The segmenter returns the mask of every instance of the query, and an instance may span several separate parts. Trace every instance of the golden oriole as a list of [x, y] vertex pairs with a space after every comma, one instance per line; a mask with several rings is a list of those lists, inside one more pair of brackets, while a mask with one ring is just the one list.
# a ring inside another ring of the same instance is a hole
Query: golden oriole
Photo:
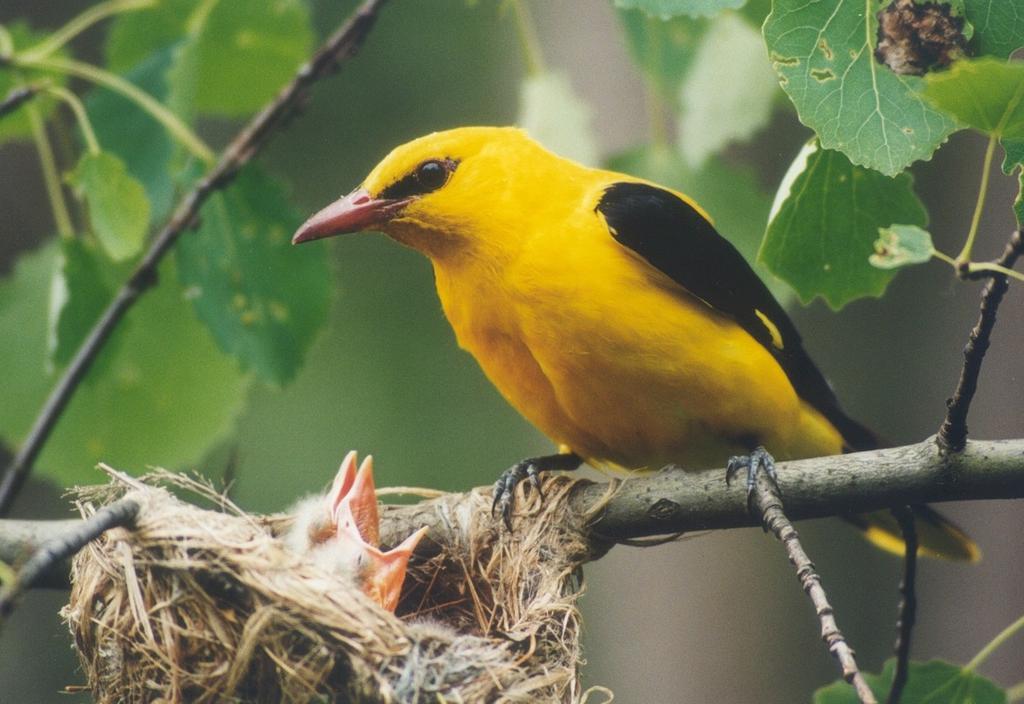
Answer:
[[[507, 513], [515, 484], [526, 477], [536, 484], [537, 471], [575, 468], [584, 460], [598, 467], [645, 471], [672, 464], [694, 467], [721, 465], [728, 456], [766, 447], [782, 460], [827, 455], [876, 447], [876, 436], [842, 412], [832, 389], [803, 348], [799, 334], [785, 312], [736, 249], [715, 230], [706, 212], [682, 194], [629, 175], [585, 167], [551, 153], [516, 128], [468, 127], [431, 134], [395, 148], [354, 191], [312, 216], [294, 235], [295, 243], [361, 230], [378, 230], [430, 257], [439, 297], [461, 347], [470, 352], [507, 400], [562, 449], [561, 454], [525, 460], [510, 468], [496, 484], [495, 499]], [[916, 508], [922, 552], [958, 559], [977, 559], [977, 549], [965, 534], [927, 507]], [[875, 543], [894, 552], [903, 550], [897, 527], [887, 512], [852, 518]]]

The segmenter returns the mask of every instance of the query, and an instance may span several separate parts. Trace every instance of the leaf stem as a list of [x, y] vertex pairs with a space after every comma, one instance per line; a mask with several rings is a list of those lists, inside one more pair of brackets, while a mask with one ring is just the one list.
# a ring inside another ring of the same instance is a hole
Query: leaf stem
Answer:
[[524, 0], [511, 0], [518, 35], [528, 75], [535, 76], [545, 72], [545, 64], [541, 47], [532, 18], [531, 13]]
[[979, 191], [967, 238], [961, 251], [956, 259], [958, 263], [966, 262], [970, 260], [974, 244], [985, 202], [989, 183], [989, 179], [995, 147], [998, 139], [994, 132], [989, 138], [984, 157], [983, 166]]
[[30, 62], [46, 58], [52, 54], [88, 28], [107, 17], [124, 12], [150, 7], [156, 4], [154, 0], [110, 0], [97, 4], [87, 9], [54, 32], [44, 40], [19, 55], [20, 60]]
[[1015, 270], [994, 262], [966, 262], [966, 268], [963, 267], [963, 263], [938, 250], [933, 250], [932, 255], [936, 258], [950, 265], [959, 272], [963, 271], [967, 274], [971, 274], [983, 271], [989, 271], [998, 273], [1024, 282], [1024, 274]]
[[1022, 616], [998, 634], [985, 646], [978, 653], [971, 661], [964, 666], [963, 670], [966, 672], [974, 671], [978, 667], [996, 650], [1019, 631], [1024, 629], [1024, 616]]
[[39, 157], [47, 193], [57, 230], [61, 237], [70, 238], [74, 236], [73, 226], [64, 196], [51, 142], [46, 132], [46, 128], [36, 105], [28, 104], [25, 108]]
[[16, 57], [16, 63], [28, 67], [47, 69], [78, 77], [106, 87], [130, 100], [160, 123], [188, 150], [207, 164], [212, 164], [215, 160], [214, 152], [176, 115], [165, 106], [150, 95], [122, 77], [90, 64], [68, 59], [53, 58], [25, 61], [20, 57]]
[[89, 153], [96, 156], [101, 150], [98, 140], [84, 106], [79, 98], [72, 92], [62, 87], [56, 86], [45, 87], [46, 92], [51, 94], [66, 103], [74, 115], [82, 131]]
[[1006, 691], [1007, 704], [1013, 704], [1022, 700], [1024, 700], [1024, 680], [1008, 688]]

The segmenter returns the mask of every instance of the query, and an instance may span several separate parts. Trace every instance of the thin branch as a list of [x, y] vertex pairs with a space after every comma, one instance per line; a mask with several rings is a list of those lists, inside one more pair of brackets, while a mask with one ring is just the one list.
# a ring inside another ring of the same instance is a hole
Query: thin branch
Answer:
[[[953, 396], [947, 402], [947, 414], [938, 432], [937, 442], [942, 449], [951, 452], [958, 452], [964, 448], [968, 432], [967, 418], [971, 402], [975, 393], [983, 359], [989, 346], [998, 308], [1008, 288], [1008, 280], [1005, 275], [993, 274], [983, 290], [978, 321], [971, 331], [963, 352], [964, 364]], [[1002, 255], [996, 263], [1005, 268], [1012, 268], [1024, 250], [1024, 242], [1019, 229], [1011, 237]]]
[[44, 88], [42, 84], [22, 86], [11, 90], [0, 103], [0, 119], [12, 112], [34, 97]]
[[901, 599], [897, 624], [897, 637], [895, 643], [896, 665], [893, 682], [888, 695], [887, 704], [899, 704], [908, 676], [912, 632], [916, 619], [916, 574], [918, 547], [918, 537], [912, 510], [908, 505], [893, 509], [893, 514], [899, 523], [905, 547], [903, 574], [900, 586]]
[[753, 498], [753, 505], [761, 515], [764, 528], [772, 533], [785, 547], [789, 560], [794, 567], [802, 588], [812, 601], [821, 626], [821, 636], [829, 651], [840, 665], [843, 677], [856, 691], [859, 701], [863, 704], [877, 704], [877, 700], [859, 669], [853, 651], [838, 626], [833, 611], [814, 566], [801, 544], [797, 532], [786, 515], [776, 485], [763, 473], [758, 473]]
[[32, 587], [45, 575], [77, 553], [90, 542], [112, 528], [119, 527], [129, 527], [134, 524], [140, 508], [138, 502], [122, 499], [102, 508], [67, 532], [45, 542], [22, 566], [13, 582], [5, 585], [0, 593], [0, 618], [6, 617], [11, 611], [17, 598], [23, 591]]
[[123, 77], [87, 63], [69, 59], [53, 58], [28, 59], [16, 56], [13, 62], [17, 65], [32, 68], [50, 70], [81, 78], [107, 88], [125, 97], [158, 122], [187, 149], [195, 156], [207, 163], [213, 163], [216, 154], [177, 115], [150, 95]]
[[387, 0], [366, 0], [297, 73], [296, 77], [259, 113], [244, 127], [226, 148], [218, 162], [181, 201], [168, 222], [156, 236], [144, 257], [89, 333], [48, 398], [25, 440], [0, 483], [0, 516], [6, 513], [58, 419], [95, 358], [122, 318], [146, 290], [157, 284], [157, 266], [184, 231], [194, 223], [203, 203], [215, 192], [226, 187], [242, 167], [249, 162], [271, 137], [305, 101], [313, 84], [337, 69], [340, 63], [352, 57], [359, 49], [373, 25], [379, 10]]

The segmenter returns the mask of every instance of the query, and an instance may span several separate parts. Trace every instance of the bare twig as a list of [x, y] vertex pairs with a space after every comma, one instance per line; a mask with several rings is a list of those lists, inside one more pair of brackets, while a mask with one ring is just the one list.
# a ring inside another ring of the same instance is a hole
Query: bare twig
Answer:
[[[975, 393], [983, 359], [990, 344], [991, 333], [995, 323], [997, 310], [1008, 288], [1008, 278], [1004, 275], [987, 270], [978, 273], [989, 277], [982, 294], [978, 321], [971, 331], [963, 351], [964, 364], [953, 396], [947, 402], [947, 413], [938, 433], [937, 441], [944, 450], [957, 453], [964, 448], [968, 432], [967, 417], [971, 402]], [[1002, 256], [995, 263], [1011, 269], [1024, 250], [1020, 229], [1011, 236]]]
[[898, 704], [908, 677], [912, 631], [916, 620], [916, 589], [915, 585], [918, 548], [918, 539], [913, 512], [908, 505], [893, 509], [893, 513], [900, 526], [905, 548], [903, 574], [900, 586], [901, 599], [897, 624], [897, 637], [895, 643], [896, 664], [893, 682], [888, 695], [887, 704]]
[[116, 527], [128, 527], [133, 524], [140, 508], [137, 502], [130, 500], [120, 500], [98, 510], [95, 514], [75, 525], [68, 531], [46, 541], [22, 566], [13, 582], [6, 585], [0, 593], [0, 618], [6, 617], [10, 613], [17, 598], [23, 591], [32, 587], [45, 575], [58, 565], [79, 552], [84, 546], [110, 529]]
[[6, 513], [60, 416], [94, 359], [125, 314], [145, 292], [157, 283], [157, 266], [185, 230], [192, 226], [204, 202], [215, 192], [226, 187], [242, 167], [249, 162], [271, 137], [305, 101], [312, 84], [337, 69], [339, 63], [353, 56], [360, 47], [374, 23], [377, 13], [386, 0], [366, 0], [297, 73], [296, 77], [259, 113], [242, 129], [226, 148], [218, 162], [181, 201], [168, 222], [157, 235], [140, 263], [92, 328], [43, 406], [25, 441], [7, 469], [0, 486], [0, 516]]
[[753, 505], [761, 515], [764, 528], [772, 533], [784, 546], [803, 589], [812, 602], [821, 625], [821, 638], [840, 665], [843, 678], [853, 686], [861, 704], [877, 704], [877, 700], [859, 669], [853, 651], [838, 626], [833, 611], [814, 566], [801, 544], [797, 532], [784, 512], [778, 489], [763, 473], [759, 472], [753, 497]]
[[7, 95], [0, 103], [0, 119], [15, 110], [32, 98], [42, 90], [42, 85], [28, 85], [11, 90]]

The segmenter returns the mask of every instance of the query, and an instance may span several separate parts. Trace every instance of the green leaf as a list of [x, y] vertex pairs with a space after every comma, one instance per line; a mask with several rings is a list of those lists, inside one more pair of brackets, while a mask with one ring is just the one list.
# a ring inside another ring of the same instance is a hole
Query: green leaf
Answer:
[[251, 368], [262, 378], [281, 385], [294, 377], [313, 339], [325, 321], [331, 281], [324, 251], [314, 247], [292, 247], [289, 239], [300, 222], [278, 184], [253, 167], [243, 171], [226, 193], [214, 195], [202, 210], [200, 229], [181, 238], [176, 249], [180, 278], [199, 315], [223, 350], [238, 357], [243, 369]]
[[[1005, 692], [988, 679], [955, 665], [937, 660], [922, 663], [910, 662], [908, 670], [909, 677], [901, 698], [901, 704], [985, 704], [1005, 704], [1007, 700]], [[840, 680], [816, 691], [813, 698], [814, 704], [857, 704], [859, 700], [852, 686]], [[896, 659], [888, 659], [880, 675], [865, 674], [865, 680], [879, 701], [885, 701], [894, 676]]]
[[639, 66], [647, 79], [663, 100], [676, 105], [679, 87], [687, 73], [696, 55], [700, 40], [709, 25], [708, 20], [679, 17], [664, 21], [647, 15], [638, 10], [619, 10], [618, 15], [624, 29], [628, 47], [635, 63]]
[[867, 296], [880, 296], [896, 272], [876, 269], [869, 262], [879, 228], [901, 223], [924, 226], [928, 215], [913, 190], [911, 177], [905, 173], [891, 179], [873, 170], [854, 165], [840, 152], [821, 149], [816, 143], [809, 143], [797, 156], [783, 180], [772, 208], [772, 215], [759, 256], [768, 269], [791, 285], [806, 304], [816, 296], [823, 297], [834, 310], [853, 300]]
[[1018, 141], [1012, 141], [1002, 140], [1001, 144], [1004, 150], [1004, 159], [1002, 165], [1003, 172], [1008, 175], [1013, 173], [1013, 171], [1024, 163], [1024, 140]]
[[712, 218], [718, 231], [740, 251], [783, 306], [793, 299], [793, 291], [755, 260], [767, 222], [771, 203], [769, 197], [760, 187], [752, 170], [724, 164], [715, 159], [708, 160], [700, 170], [693, 170], [686, 165], [675, 150], [668, 147], [649, 146], [623, 152], [608, 160], [607, 168], [640, 177], [685, 193], [696, 201]]
[[128, 173], [124, 163], [120, 158], [109, 152], [101, 152], [96, 154], [87, 153], [83, 155], [74, 171], [68, 175], [68, 180], [87, 204], [90, 224], [96, 236], [108, 254], [115, 260], [120, 261], [138, 254], [142, 247], [149, 227], [150, 205], [143, 186]]
[[[228, 430], [242, 405], [248, 383], [231, 359], [219, 352], [194, 315], [177, 284], [172, 261], [160, 270], [160, 284], [141, 299], [114, 333], [70, 403], [37, 463], [38, 472], [65, 485], [103, 481], [93, 467], [97, 461], [107, 461], [125, 470], [140, 471], [153, 464], [172, 468], [196, 461], [215, 440]], [[0, 283], [0, 354], [5, 366], [4, 403], [0, 404], [0, 434], [11, 446], [20, 443], [56, 379], [46, 373], [48, 287], [60, 252], [52, 243], [20, 259], [13, 276]]]
[[[103, 88], [97, 88], [88, 95], [86, 106], [98, 139], [104, 150], [114, 153], [124, 161], [128, 170], [144, 187], [151, 204], [151, 221], [161, 221], [168, 215], [173, 204], [175, 182], [170, 171], [172, 158], [175, 152], [175, 143], [162, 125], [123, 96]], [[171, 65], [173, 47], [166, 47], [149, 55], [133, 68], [125, 73], [124, 77], [160, 101], [164, 101], [168, 93], [166, 75]]]
[[990, 58], [980, 59], [958, 61], [947, 71], [926, 76], [924, 94], [935, 106], [951, 115], [966, 125], [1001, 139], [1014, 140], [1024, 139], [1024, 63], [1008, 62]]
[[[0, 100], [4, 99], [10, 91], [20, 86], [45, 81], [54, 86], [64, 86], [68, 79], [62, 74], [40, 70], [16, 69], [9, 65], [0, 65]], [[0, 119], [0, 144], [7, 141], [31, 139], [32, 133], [27, 113], [24, 105]], [[6, 26], [10, 33], [16, 51], [25, 50], [47, 38], [48, 34], [33, 30], [25, 21], [19, 20]], [[46, 94], [40, 94], [31, 99], [31, 103], [40, 113], [41, 117], [45, 120], [49, 117], [56, 105], [56, 100]], [[54, 55], [66, 59], [66, 54], [63, 50]]]
[[840, 0], [808, 3], [804, 0], [775, 0], [763, 30], [774, 67], [802, 122], [814, 130], [824, 148], [843, 152], [853, 163], [874, 169], [891, 176], [896, 175], [916, 160], [929, 159], [934, 151], [957, 128], [955, 122], [926, 102], [918, 91], [922, 81], [919, 77], [898, 75], [876, 62], [873, 55], [877, 32], [878, 0], [866, 0]]
[[[191, 0], [168, 0], [153, 9], [124, 14], [114, 22], [106, 47], [107, 58], [112, 70], [124, 71], [136, 66], [154, 51], [174, 46], [179, 48], [171, 73], [172, 91], [194, 97], [194, 108], [200, 114], [234, 117], [247, 115], [267, 102], [294, 73], [311, 52], [314, 39], [307, 4], [301, 0], [276, 0], [272, 2], [246, 2], [242, 0], [224, 0], [214, 3]], [[193, 106], [172, 102], [172, 108], [180, 114]], [[177, 81], [186, 81], [188, 86], [179, 86]]]
[[301, 0], [276, 0], [272, 2], [247, 2], [240, 0], [223, 0], [215, 4], [187, 50], [194, 51], [199, 73], [194, 78], [196, 87], [195, 108], [199, 113], [229, 117], [244, 116], [262, 107], [295, 73], [311, 52], [314, 39], [307, 5]]
[[698, 168], [705, 159], [730, 143], [747, 139], [768, 122], [777, 88], [777, 81], [769, 63], [761, 35], [736, 13], [726, 13], [715, 19], [703, 37], [694, 64], [688, 74], [681, 91], [679, 149], [691, 167]]
[[615, 6], [624, 9], [638, 9], [651, 16], [665, 20], [674, 17], [684, 15], [693, 17], [712, 16], [726, 9], [735, 9], [742, 6], [747, 0], [615, 0]]
[[886, 228], [878, 228], [879, 237], [875, 243], [875, 251], [869, 258], [871, 265], [881, 269], [896, 269], [911, 265], [928, 262], [934, 253], [931, 234], [926, 230], [913, 225], [895, 224]]
[[[68, 363], [113, 296], [114, 288], [103, 270], [112, 266], [105, 261], [94, 245], [83, 238], [71, 238], [62, 238], [59, 244], [60, 250], [50, 287], [48, 339], [47, 347], [50, 363], [57, 369]], [[112, 357], [108, 354], [104, 358], [108, 360]]]
[[[105, 46], [107, 66], [110, 70], [120, 73], [126, 73], [144, 62], [154, 53], [167, 48], [181, 41], [186, 35], [190, 20], [195, 21], [193, 13], [200, 4], [200, 0], [162, 0], [149, 8], [118, 14], [111, 22]], [[238, 0], [224, 0], [230, 3]]]
[[1016, 49], [1024, 46], [1024, 0], [963, 0], [966, 17], [974, 27], [974, 44], [978, 53], [992, 55], [1004, 58], [1008, 56]]
[[598, 162], [597, 141], [591, 125], [591, 109], [573, 90], [566, 76], [560, 73], [547, 72], [525, 78], [521, 88], [520, 112], [517, 122], [535, 139], [554, 152], [588, 166], [595, 166]]

